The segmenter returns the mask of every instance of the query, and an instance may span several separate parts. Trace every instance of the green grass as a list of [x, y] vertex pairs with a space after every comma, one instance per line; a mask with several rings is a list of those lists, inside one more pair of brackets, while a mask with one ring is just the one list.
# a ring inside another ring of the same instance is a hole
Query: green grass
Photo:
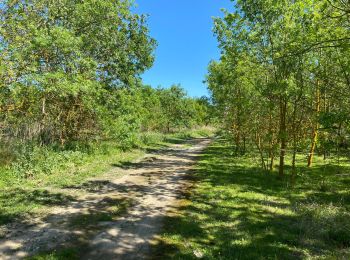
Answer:
[[57, 250], [53, 252], [49, 253], [45, 253], [35, 256], [27, 258], [25, 259], [30, 260], [76, 260], [80, 259], [79, 256], [81, 252], [80, 253], [78, 249], [71, 248], [67, 248], [69, 249], [65, 249]]
[[166, 135], [158, 133], [143, 133], [142, 143], [136, 148], [131, 150], [125, 151], [118, 146], [117, 143], [109, 142], [103, 142], [99, 144], [88, 147], [77, 147], [72, 150], [62, 150], [51, 147], [36, 147], [26, 146], [20, 147], [18, 151], [14, 152], [3, 147], [0, 150], [0, 155], [5, 155], [0, 162], [0, 226], [11, 222], [15, 220], [24, 220], [29, 219], [32, 215], [38, 216], [42, 215], [53, 206], [63, 204], [75, 199], [63, 190], [68, 187], [81, 187], [81, 191], [92, 189], [98, 189], [102, 187], [91, 187], [87, 184], [89, 179], [103, 176], [107, 178], [112, 177], [118, 177], [118, 172], [115, 167], [130, 163], [142, 157], [147, 151], [151, 151], [168, 147], [175, 143], [182, 143], [186, 140], [191, 138], [211, 135], [214, 129], [206, 128], [201, 128], [193, 130], [188, 130]]
[[[111, 148], [106, 152], [96, 152], [93, 154], [84, 154], [77, 160], [67, 159], [67, 161], [59, 166], [52, 167], [53, 170], [48, 173], [41, 171], [29, 178], [19, 178], [16, 173], [11, 169], [2, 169], [6, 174], [0, 175], [0, 225], [6, 224], [15, 220], [24, 220], [28, 218], [32, 215], [39, 215], [43, 214], [52, 206], [65, 204], [75, 198], [63, 192], [54, 191], [67, 187], [72, 187], [81, 185], [91, 178], [100, 176], [109, 172], [116, 174], [112, 169], [114, 165], [121, 161], [132, 161], [143, 156], [144, 150], [134, 150], [125, 152], [121, 151], [117, 148]], [[53, 152], [48, 156], [55, 157]], [[51, 159], [47, 158], [48, 162]]]
[[0, 168], [1, 175], [0, 180], [0, 188], [19, 185], [33, 188], [50, 186], [51, 187], [63, 187], [69, 185], [73, 185], [81, 183], [88, 178], [95, 177], [108, 170], [114, 162], [125, 161], [131, 161], [142, 156], [145, 152], [141, 149], [136, 149], [128, 151], [122, 151], [112, 143], [105, 143], [95, 147], [93, 152], [81, 151], [57, 151], [47, 148], [36, 148], [27, 156], [30, 158], [20, 158], [10, 166]]
[[185, 142], [183, 141], [189, 140], [195, 138], [203, 138], [210, 137], [214, 136], [216, 130], [211, 127], [201, 127], [197, 128], [188, 130], [184, 129], [178, 131], [174, 133], [165, 134], [161, 134], [156, 132], [147, 132], [142, 134], [140, 138], [142, 140], [145, 148], [149, 146], [153, 147], [167, 147], [174, 144], [181, 144]]
[[236, 157], [232, 155], [233, 148], [228, 145], [222, 140], [218, 140], [205, 151], [194, 174], [195, 186], [172, 214], [165, 221], [164, 229], [157, 244], [153, 249], [153, 255], [155, 259], [194, 259], [198, 258], [209, 259], [350, 259], [350, 165], [345, 163], [341, 165], [326, 165], [318, 158], [314, 167], [310, 169], [304, 167], [305, 162], [301, 160], [298, 166], [298, 174], [295, 184], [291, 183], [288, 175], [282, 181], [276, 177], [277, 173], [266, 173], [257, 168], [259, 161], [254, 156]]
[[75, 199], [71, 196], [60, 193], [56, 193], [50, 192], [46, 190], [38, 189], [33, 190], [18, 188], [16, 189], [12, 188], [6, 188], [0, 191], [0, 225], [8, 223], [17, 218], [23, 218], [29, 217], [29, 214], [34, 213], [39, 213], [41, 209], [46, 208], [53, 206], [61, 205]]

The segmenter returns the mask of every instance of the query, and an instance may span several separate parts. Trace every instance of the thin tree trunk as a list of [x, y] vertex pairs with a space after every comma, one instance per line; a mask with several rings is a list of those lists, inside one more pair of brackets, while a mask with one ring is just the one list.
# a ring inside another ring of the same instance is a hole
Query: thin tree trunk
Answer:
[[269, 122], [269, 131], [270, 135], [269, 146], [269, 157], [270, 161], [269, 170], [272, 171], [273, 171], [274, 167], [274, 156], [275, 158], [274, 149], [274, 143], [273, 141], [274, 137], [272, 123], [272, 112], [270, 109]]
[[285, 158], [287, 145], [286, 126], [286, 120], [287, 106], [287, 102], [285, 98], [284, 99], [280, 101], [280, 129], [279, 133], [280, 137], [280, 157], [279, 172], [279, 176], [282, 177], [284, 176], [284, 172]]
[[271, 160], [270, 163], [270, 171], [272, 172], [274, 169], [274, 164], [275, 160], [273, 159], [275, 159], [274, 154], [272, 154], [270, 160]]
[[296, 172], [296, 163], [297, 145], [297, 130], [299, 125], [300, 127], [300, 124], [297, 125], [296, 121], [297, 103], [297, 102], [294, 103], [293, 118], [293, 148], [292, 165], [292, 174], [291, 183], [293, 186], [295, 182]]
[[319, 86], [319, 81], [317, 81], [316, 98], [316, 109], [317, 121], [313, 129], [312, 138], [312, 142], [308, 158], [308, 162], [307, 166], [310, 167], [311, 167], [313, 162], [314, 156], [315, 151], [318, 139], [319, 129], [318, 117], [320, 112], [321, 104], [321, 96]]
[[238, 156], [240, 149], [240, 133], [239, 131], [241, 130], [237, 129], [236, 138], [235, 137], [236, 141], [235, 140], [236, 144], [236, 153]]
[[264, 157], [263, 152], [261, 145], [261, 138], [259, 134], [256, 134], [256, 143], [258, 150], [260, 154], [261, 160], [261, 164], [263, 169], [266, 170], [266, 165]]
[[244, 135], [243, 140], [243, 154], [246, 154], [246, 138]]
[[291, 182], [293, 186], [295, 184], [296, 172], [296, 147], [295, 145], [293, 149], [292, 165], [292, 173]]
[[46, 97], [43, 97], [42, 102], [42, 112], [43, 118], [46, 114]]

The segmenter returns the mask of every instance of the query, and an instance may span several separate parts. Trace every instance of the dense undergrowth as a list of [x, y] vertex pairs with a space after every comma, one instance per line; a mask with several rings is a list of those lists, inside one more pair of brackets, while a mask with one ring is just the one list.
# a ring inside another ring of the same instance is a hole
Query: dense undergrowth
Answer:
[[263, 172], [259, 166], [259, 156], [255, 154], [238, 157], [233, 156], [234, 148], [223, 140], [218, 140], [209, 147], [202, 156], [194, 175], [195, 185], [176, 209], [165, 221], [165, 227], [158, 244], [154, 249], [154, 259], [195, 259], [199, 258], [208, 259], [350, 259], [350, 191], [349, 187], [350, 179], [350, 160], [341, 160], [339, 164], [331, 161], [325, 163], [320, 156], [312, 169], [305, 167], [307, 157], [299, 160], [297, 177], [294, 184], [287, 167], [287, 173], [284, 179], [277, 178], [277, 173]]
[[155, 149], [165, 147], [173, 143], [180, 142], [188, 138], [203, 137], [211, 135], [214, 130], [210, 128], [200, 128], [192, 130], [184, 130], [171, 134], [164, 134], [153, 132], [142, 133], [135, 144], [128, 150], [114, 142], [109, 142], [91, 143], [87, 145], [73, 146], [69, 149], [62, 149], [52, 146], [41, 147], [37, 146], [26, 145], [17, 150], [10, 157], [11, 161], [3, 162], [0, 166], [0, 225], [8, 223], [20, 217], [24, 218], [29, 214], [34, 214], [39, 213], [51, 206], [63, 204], [75, 198], [61, 192], [61, 189], [84, 183], [90, 178], [96, 177], [107, 173], [121, 162], [130, 162], [141, 157], [151, 148]]

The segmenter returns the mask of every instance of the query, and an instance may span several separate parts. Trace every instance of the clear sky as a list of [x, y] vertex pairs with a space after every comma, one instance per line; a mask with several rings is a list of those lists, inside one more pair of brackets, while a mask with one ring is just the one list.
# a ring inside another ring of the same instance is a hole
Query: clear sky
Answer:
[[199, 97], [208, 93], [205, 85], [202, 83], [207, 72], [207, 66], [210, 60], [218, 58], [220, 53], [217, 47], [217, 42], [212, 32], [213, 23], [212, 17], [222, 16], [221, 7], [232, 10], [233, 4], [228, 0], [136, 0], [136, 13], [149, 14], [148, 23], [152, 37], [158, 41], [158, 46], [156, 52], [156, 60], [154, 66], [143, 75], [144, 83], [154, 86], [168, 87], [173, 84], [181, 84], [187, 91], [189, 95]]

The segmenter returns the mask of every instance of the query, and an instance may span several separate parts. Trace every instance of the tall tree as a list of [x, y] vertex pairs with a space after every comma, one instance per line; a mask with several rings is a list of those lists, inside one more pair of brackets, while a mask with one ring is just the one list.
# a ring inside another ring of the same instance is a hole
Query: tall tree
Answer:
[[[349, 52], [349, 29], [347, 5], [340, 1], [290, 1], [252, 0], [244, 1], [233, 1], [236, 9], [233, 13], [226, 11], [224, 18], [215, 18], [215, 30], [222, 53], [220, 61], [211, 63], [209, 67], [208, 83], [214, 100], [223, 114], [227, 130], [234, 135], [236, 146], [240, 137], [240, 132], [249, 133], [249, 137], [260, 153], [262, 167], [273, 169], [275, 155], [278, 142], [279, 164], [279, 175], [284, 176], [285, 157], [292, 151], [292, 164], [295, 165], [296, 151], [300, 148], [305, 148], [305, 143], [310, 142], [308, 165], [310, 165], [319, 140], [324, 134], [319, 133], [325, 126], [320, 124], [324, 114], [328, 114], [331, 100], [336, 99], [342, 102], [349, 93], [342, 91], [343, 97], [338, 96], [349, 76], [348, 56], [337, 57], [338, 52]], [[337, 78], [330, 79], [330, 64], [338, 71]], [[245, 94], [253, 103], [246, 102]], [[334, 127], [341, 129], [345, 126], [341, 124]], [[345, 110], [335, 105], [340, 112]], [[343, 130], [337, 131], [344, 137]], [[251, 120], [241, 120], [245, 117]]]

